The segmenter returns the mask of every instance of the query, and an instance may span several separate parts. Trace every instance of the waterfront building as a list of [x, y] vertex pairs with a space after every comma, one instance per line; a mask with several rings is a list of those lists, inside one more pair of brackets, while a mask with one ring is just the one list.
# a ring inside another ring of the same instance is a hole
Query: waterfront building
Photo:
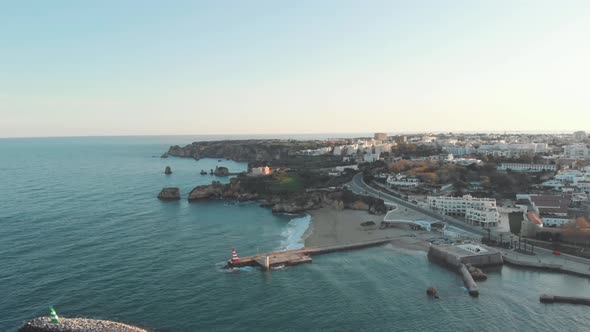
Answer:
[[500, 171], [505, 171], [510, 170], [516, 172], [531, 172], [529, 173], [542, 172], [551, 171], [553, 172], [557, 170], [557, 165], [538, 164], [514, 163], [503, 163], [496, 169]]
[[461, 197], [433, 196], [428, 196], [427, 199], [428, 205], [430, 209], [437, 211], [446, 215], [465, 217], [466, 222], [475, 226], [488, 227], [494, 227], [498, 225], [499, 221], [499, 213], [496, 204], [496, 200], [492, 198], [476, 198], [469, 195], [465, 195]]

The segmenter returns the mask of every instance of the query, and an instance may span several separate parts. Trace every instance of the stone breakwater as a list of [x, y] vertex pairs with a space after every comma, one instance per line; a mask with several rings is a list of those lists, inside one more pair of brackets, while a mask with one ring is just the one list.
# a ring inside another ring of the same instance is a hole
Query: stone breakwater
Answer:
[[325, 191], [321, 190], [297, 192], [285, 194], [274, 194], [262, 192], [249, 191], [244, 188], [239, 178], [234, 178], [227, 184], [222, 184], [216, 181], [209, 185], [196, 186], [188, 195], [188, 200], [192, 202], [201, 200], [216, 199], [234, 199], [240, 201], [260, 201], [262, 206], [271, 208], [274, 213], [300, 213], [309, 210], [322, 208], [326, 207], [340, 210], [344, 209], [363, 210], [367, 211], [372, 214], [384, 214], [388, 211], [383, 200], [366, 196], [357, 195], [347, 190], [341, 190]]
[[33, 319], [25, 324], [18, 332], [149, 332], [148, 330], [130, 325], [121, 323], [103, 320], [99, 320], [79, 318], [61, 318], [61, 323], [52, 323], [49, 317], [39, 317]]

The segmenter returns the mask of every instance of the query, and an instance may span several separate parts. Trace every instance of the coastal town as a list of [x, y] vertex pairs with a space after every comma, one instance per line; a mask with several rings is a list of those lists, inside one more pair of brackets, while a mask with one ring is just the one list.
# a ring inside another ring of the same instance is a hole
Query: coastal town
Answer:
[[[588, 136], [583, 130], [570, 134], [551, 135], [531, 134], [452, 134], [389, 135], [385, 133], [376, 133], [371, 137], [316, 140], [265, 140], [196, 142], [184, 147], [173, 146], [161, 157], [222, 158], [249, 162], [248, 171], [237, 175], [226, 184], [216, 182], [195, 187], [188, 195], [188, 201], [195, 202], [211, 199], [257, 201], [275, 213], [304, 213], [313, 216], [313, 224], [308, 231], [302, 249], [275, 252], [239, 258], [235, 250], [226, 268], [253, 266], [269, 269], [312, 262], [311, 255], [391, 243], [398, 247], [427, 252], [433, 260], [451, 267], [463, 276], [470, 295], [479, 296], [476, 280], [488, 278], [481, 269], [504, 264], [590, 276], [590, 157]], [[228, 175], [227, 169], [220, 165], [209, 173], [216, 176]], [[173, 199], [180, 199], [180, 192], [176, 192]]]

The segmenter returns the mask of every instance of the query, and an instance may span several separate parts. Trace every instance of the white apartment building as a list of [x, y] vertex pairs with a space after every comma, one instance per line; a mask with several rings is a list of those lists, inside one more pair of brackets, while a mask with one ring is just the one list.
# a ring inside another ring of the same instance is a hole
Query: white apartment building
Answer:
[[437, 197], [431, 196], [427, 197], [428, 205], [431, 209], [450, 216], [464, 216], [468, 224], [484, 227], [494, 227], [498, 225], [499, 221], [499, 213], [496, 204], [496, 200], [491, 198], [475, 198], [470, 195], [465, 195], [461, 197]]
[[409, 177], [402, 174], [399, 174], [395, 175], [391, 175], [386, 179], [387, 184], [391, 187], [406, 187], [404, 188], [413, 187], [417, 187], [421, 185], [422, 184], [420, 180], [418, 178], [414, 177]]
[[515, 143], [511, 144], [501, 143], [496, 144], [486, 145], [481, 145], [477, 151], [477, 153], [487, 155], [499, 156], [506, 157], [514, 156], [527, 155], [539, 153], [544, 153], [548, 151], [548, 143]]
[[324, 147], [322, 148], [316, 149], [312, 149], [302, 150], [298, 151], [298, 154], [302, 155], [313, 156], [318, 156], [322, 155], [329, 154], [332, 152], [332, 147]]
[[566, 158], [575, 159], [580, 159], [584, 160], [586, 159], [590, 159], [590, 153], [587, 146], [584, 144], [570, 144], [572, 145], [568, 145], [564, 146], [564, 155]]
[[363, 156], [363, 160], [366, 162], [374, 162], [380, 159], [380, 155], [376, 154], [364, 154]]
[[450, 145], [452, 146], [444, 146], [443, 149], [446, 152], [455, 156], [463, 156], [473, 154], [476, 150], [473, 146], [469, 145], [461, 146], [456, 146]]
[[556, 165], [537, 164], [515, 163], [503, 163], [496, 168], [501, 171], [505, 171], [509, 170], [517, 172], [528, 172], [533, 173], [537, 172], [554, 171], [558, 170]]

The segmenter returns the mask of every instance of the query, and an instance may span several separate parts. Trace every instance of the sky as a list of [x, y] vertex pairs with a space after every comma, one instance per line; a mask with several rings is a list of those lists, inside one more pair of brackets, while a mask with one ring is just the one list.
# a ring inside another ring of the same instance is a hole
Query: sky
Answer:
[[334, 1], [330, 0], [294, 1], [166, 1], [136, 0], [66, 1], [0, 0], [0, 137], [205, 134], [257, 134], [460, 131], [567, 131], [590, 130], [590, 1], [498, 0]]

